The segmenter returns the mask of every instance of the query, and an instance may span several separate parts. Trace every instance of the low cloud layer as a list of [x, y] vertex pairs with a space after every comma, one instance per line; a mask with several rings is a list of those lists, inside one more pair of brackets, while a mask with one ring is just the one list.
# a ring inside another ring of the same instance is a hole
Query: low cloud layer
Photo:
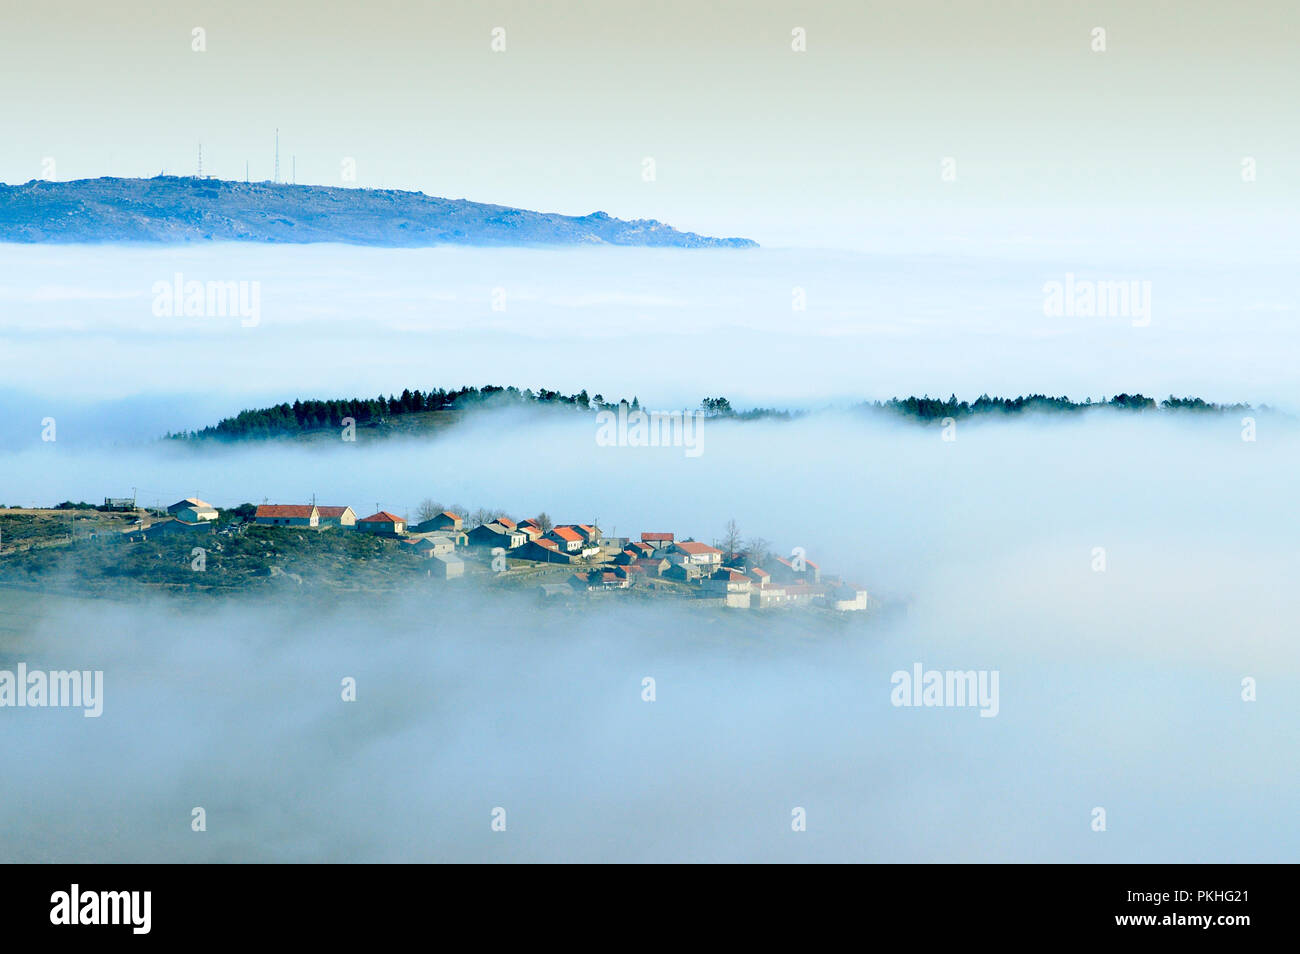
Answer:
[[[86, 602], [4, 591], [7, 620], [24, 616], [0, 663], [105, 670], [105, 713], [98, 720], [61, 710], [0, 710], [0, 729], [11, 757], [0, 785], [0, 855], [19, 860], [801, 860], [1280, 861], [1295, 855], [1293, 741], [1300, 669], [1294, 638], [1297, 519], [1287, 489], [1300, 458], [1300, 434], [1282, 419], [1262, 420], [1255, 443], [1244, 442], [1233, 418], [1100, 415], [964, 425], [950, 444], [934, 429], [830, 414], [787, 424], [710, 424], [699, 459], [675, 449], [597, 447], [593, 420], [487, 415], [432, 441], [294, 447], [69, 454], [55, 469], [25, 451], [4, 458], [11, 490], [82, 498], [145, 468], [173, 497], [194, 491], [220, 505], [263, 496], [397, 507], [430, 496], [576, 520], [598, 516], [608, 533], [664, 528], [710, 540], [729, 518], [783, 550], [800, 545], [826, 569], [862, 582], [895, 609], [874, 619], [814, 625], [809, 617], [700, 613], [687, 606], [611, 601], [580, 613], [539, 612], [533, 599], [446, 589], [340, 602]], [[891, 675], [919, 663], [928, 669], [999, 672], [999, 711], [891, 706]], [[192, 807], [206, 808], [208, 831], [190, 831]], [[357, 702], [340, 700], [343, 677], [357, 679]], [[506, 809], [507, 831], [490, 830], [495, 807]], [[641, 700], [643, 678], [656, 679], [656, 702]], [[1244, 678], [1257, 681], [1257, 702], [1242, 701]], [[1096, 807], [1106, 809], [1107, 831], [1090, 829]], [[805, 809], [807, 831], [790, 830], [794, 809]]]

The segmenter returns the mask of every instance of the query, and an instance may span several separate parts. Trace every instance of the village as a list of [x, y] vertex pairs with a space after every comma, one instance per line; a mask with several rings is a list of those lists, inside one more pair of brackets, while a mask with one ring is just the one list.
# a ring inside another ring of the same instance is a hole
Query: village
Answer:
[[[827, 575], [797, 547], [788, 558], [737, 546], [722, 548], [660, 530], [641, 532], [638, 538], [604, 535], [598, 526], [583, 523], [553, 524], [545, 514], [519, 521], [498, 514], [467, 529], [464, 516], [444, 509], [414, 524], [384, 509], [361, 518], [350, 506], [266, 503], [223, 512], [197, 497], [185, 497], [151, 517], [142, 516], [117, 534], [128, 542], [181, 536], [195, 538], [242, 534], [250, 526], [323, 533], [363, 534], [396, 542], [398, 551], [428, 562], [426, 576], [449, 581], [465, 578], [468, 570], [501, 578], [538, 576], [536, 569], [554, 570], [533, 588], [544, 601], [628, 590], [659, 591], [707, 601], [732, 609], [765, 609], [796, 606], [816, 606], [841, 612], [866, 611], [872, 603], [865, 587]], [[105, 507], [129, 503], [108, 498]]]

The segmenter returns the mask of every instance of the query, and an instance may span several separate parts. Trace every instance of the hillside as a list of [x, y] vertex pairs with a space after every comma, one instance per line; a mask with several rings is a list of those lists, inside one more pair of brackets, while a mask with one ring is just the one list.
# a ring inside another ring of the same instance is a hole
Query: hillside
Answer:
[[756, 242], [741, 238], [714, 238], [677, 230], [655, 220], [621, 220], [600, 212], [577, 217], [436, 197], [416, 192], [161, 176], [149, 179], [99, 178], [63, 182], [36, 180], [14, 186], [0, 184], [0, 241], [29, 243], [116, 242], [177, 243], [228, 241], [295, 244], [329, 242], [371, 246], [420, 247], [447, 244], [486, 246], [567, 245], [607, 245], [697, 248], [755, 248]]

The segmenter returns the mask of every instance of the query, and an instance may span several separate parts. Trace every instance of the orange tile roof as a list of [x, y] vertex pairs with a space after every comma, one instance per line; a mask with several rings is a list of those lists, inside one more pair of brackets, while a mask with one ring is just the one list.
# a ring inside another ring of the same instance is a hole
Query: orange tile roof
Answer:
[[685, 541], [676, 544], [677, 549], [693, 554], [721, 554], [721, 550], [696, 541]]
[[567, 541], [582, 541], [581, 535], [574, 531], [566, 527], [555, 527], [551, 532]]
[[406, 523], [403, 519], [393, 514], [386, 511], [380, 511], [358, 522], [377, 522]]
[[312, 505], [272, 505], [264, 504], [258, 506], [255, 516], [257, 518], [309, 518], [314, 509]]

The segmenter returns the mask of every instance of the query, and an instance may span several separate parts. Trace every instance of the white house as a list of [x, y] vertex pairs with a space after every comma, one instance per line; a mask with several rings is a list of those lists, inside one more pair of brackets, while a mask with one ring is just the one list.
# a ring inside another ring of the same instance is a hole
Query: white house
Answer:
[[217, 510], [203, 500], [196, 498], [186, 498], [171, 505], [167, 508], [168, 514], [183, 522], [190, 523], [215, 520], [219, 517]]

